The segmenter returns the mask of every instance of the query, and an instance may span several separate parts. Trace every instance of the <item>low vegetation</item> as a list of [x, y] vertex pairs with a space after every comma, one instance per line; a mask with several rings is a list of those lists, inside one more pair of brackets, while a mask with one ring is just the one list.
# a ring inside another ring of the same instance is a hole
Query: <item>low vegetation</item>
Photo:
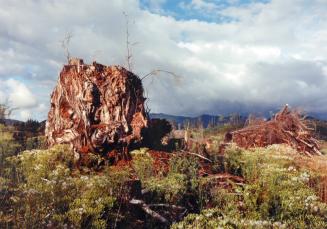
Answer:
[[[15, 130], [11, 127], [1, 125], [0, 138], [0, 194], [0, 228], [165, 228], [169, 227], [174, 228], [327, 228], [326, 179], [327, 163], [326, 156], [308, 158], [300, 155], [293, 149], [285, 145], [276, 145], [250, 150], [245, 150], [232, 145], [226, 149], [224, 156], [217, 153], [222, 137], [218, 129], [205, 131], [199, 135], [211, 140], [212, 146], [207, 156], [212, 162], [205, 161], [196, 155], [178, 151], [170, 153], [158, 152], [143, 148], [131, 152], [132, 160], [112, 166], [102, 162], [96, 168], [88, 167], [77, 167], [76, 158], [68, 146], [58, 145], [46, 150], [42, 144], [21, 144], [14, 139]], [[41, 137], [32, 136], [25, 143]], [[206, 169], [210, 164], [210, 172]], [[148, 213], [143, 209], [151, 209]], [[102, 158], [95, 158], [101, 162]]]
[[274, 145], [266, 148], [259, 148], [249, 151], [233, 147], [228, 149], [226, 153], [225, 164], [227, 171], [235, 175], [239, 175], [245, 178], [245, 184], [237, 187], [230, 193], [220, 189], [215, 196], [215, 203], [213, 208], [203, 210], [200, 214], [190, 214], [183, 221], [173, 225], [172, 228], [284, 228], [327, 228], [327, 205], [321, 202], [316, 191], [310, 187], [310, 182], [320, 178], [320, 174], [309, 170], [305, 167], [301, 167], [299, 161], [294, 160], [297, 154], [294, 150], [286, 146]]

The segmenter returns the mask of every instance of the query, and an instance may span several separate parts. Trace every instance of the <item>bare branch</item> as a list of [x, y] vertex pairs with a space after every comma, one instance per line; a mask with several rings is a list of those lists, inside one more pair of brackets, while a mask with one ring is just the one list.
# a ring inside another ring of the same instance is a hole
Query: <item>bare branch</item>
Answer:
[[186, 208], [184, 207], [175, 205], [165, 204], [150, 204], [147, 206], [152, 207], [162, 207], [175, 209], [179, 210], [183, 210]]
[[0, 120], [3, 120], [9, 118], [11, 116], [12, 112], [20, 108], [15, 107], [13, 108], [8, 105], [8, 101], [4, 102], [6, 103], [0, 103]]
[[131, 47], [129, 46], [134, 45], [130, 43], [130, 39], [129, 26], [129, 18], [128, 14], [124, 11], [123, 10], [123, 14], [125, 18], [126, 26], [126, 48], [127, 54], [126, 59], [128, 70], [131, 71], [132, 60], [132, 56]]
[[152, 210], [149, 205], [148, 205], [142, 200], [132, 199], [130, 202], [130, 204], [137, 205], [139, 205], [146, 213], [159, 221], [164, 224], [169, 224], [169, 221], [158, 213]]
[[156, 69], [154, 70], [153, 70], [147, 74], [142, 77], [141, 78], [142, 81], [148, 77], [151, 76], [159, 75], [161, 73], [165, 73], [169, 75], [173, 76], [174, 79], [178, 82], [179, 82], [181, 78], [182, 77], [173, 72], [165, 70], [160, 69]]
[[196, 156], [207, 161], [208, 161], [212, 163], [213, 161], [199, 154], [186, 151], [182, 150], [183, 153], [185, 153]]
[[67, 62], [69, 62], [71, 55], [70, 56], [69, 45], [72, 38], [73, 37], [72, 32], [67, 32], [65, 35], [64, 39], [61, 41], [61, 45], [64, 50], [66, 59], [67, 59]]

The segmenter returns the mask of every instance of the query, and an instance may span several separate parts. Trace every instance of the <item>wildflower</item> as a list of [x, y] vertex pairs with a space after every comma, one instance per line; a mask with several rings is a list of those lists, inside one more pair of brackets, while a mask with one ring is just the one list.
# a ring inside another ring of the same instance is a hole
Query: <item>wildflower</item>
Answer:
[[298, 178], [296, 177], [292, 177], [291, 180], [295, 182], [299, 181], [298, 180]]
[[210, 212], [209, 212], [204, 215], [207, 217], [211, 217], [213, 214]]
[[296, 169], [296, 168], [292, 166], [291, 166], [287, 169], [289, 172], [293, 172], [294, 171], [295, 173]]
[[83, 208], [79, 208], [78, 211], [78, 212], [81, 216], [84, 212], [84, 209]]
[[90, 178], [87, 176], [81, 176], [80, 178], [83, 180], [88, 180]]
[[307, 197], [306, 200], [307, 201], [316, 201], [318, 199], [317, 196], [313, 195], [311, 195]]
[[318, 206], [314, 206], [313, 208], [313, 212], [318, 212], [319, 210]]
[[37, 194], [38, 192], [38, 191], [34, 189], [31, 189], [27, 190], [27, 193], [30, 194]]
[[310, 174], [306, 172], [305, 172], [301, 174], [300, 175], [299, 179], [303, 182], [308, 182], [310, 178]]

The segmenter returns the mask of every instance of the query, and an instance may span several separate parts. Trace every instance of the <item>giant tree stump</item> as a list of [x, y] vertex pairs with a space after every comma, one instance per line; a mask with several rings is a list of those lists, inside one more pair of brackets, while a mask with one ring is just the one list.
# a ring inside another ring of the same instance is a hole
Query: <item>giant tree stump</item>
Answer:
[[85, 65], [81, 59], [71, 59], [68, 64], [63, 67], [57, 84], [51, 96], [51, 105], [46, 126], [46, 132], [47, 141], [50, 146], [55, 144], [68, 143], [72, 145], [75, 150], [80, 153], [85, 153], [91, 151], [97, 153], [106, 153], [114, 149], [121, 149], [141, 140], [141, 130], [147, 126], [147, 119], [145, 111], [142, 82], [139, 77], [123, 68], [118, 66], [105, 66], [95, 62], [91, 65]]

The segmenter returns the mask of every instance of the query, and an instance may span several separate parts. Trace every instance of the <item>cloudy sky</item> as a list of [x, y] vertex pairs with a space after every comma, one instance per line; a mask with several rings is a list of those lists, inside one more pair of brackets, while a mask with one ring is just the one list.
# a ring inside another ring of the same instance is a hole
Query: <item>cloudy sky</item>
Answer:
[[73, 34], [69, 48], [72, 55], [83, 58], [87, 62], [96, 61], [109, 65], [126, 65], [126, 54], [125, 39], [126, 21], [122, 13], [127, 12], [129, 20], [130, 40], [137, 43], [132, 47], [133, 59], [133, 71], [141, 77], [154, 69], [162, 69], [176, 73], [178, 78], [163, 74], [145, 80], [144, 84], [149, 99], [148, 104], [152, 112], [161, 112], [183, 115], [196, 115], [204, 113], [219, 114], [234, 112], [265, 111], [279, 107], [287, 103], [295, 107], [299, 107], [309, 112], [327, 113], [327, 0], [180, 0], [51, 0], [0, 0], [0, 102], [9, 101], [10, 105], [19, 108], [12, 117], [23, 121], [29, 118], [44, 120], [48, 112], [50, 94], [55, 86], [60, 71], [65, 61], [65, 55], [60, 43], [68, 32]]

